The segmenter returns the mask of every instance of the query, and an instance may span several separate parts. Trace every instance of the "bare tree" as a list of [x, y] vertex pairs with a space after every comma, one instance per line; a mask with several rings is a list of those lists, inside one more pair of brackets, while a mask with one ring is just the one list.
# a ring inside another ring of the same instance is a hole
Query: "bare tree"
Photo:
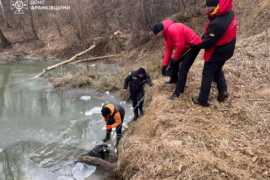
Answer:
[[34, 23], [34, 20], [31, 8], [29, 10], [30, 18], [30, 22], [34, 35], [34, 39], [36, 40], [40, 39], [39, 38], [36, 31]]
[[0, 38], [3, 44], [3, 47], [6, 48], [11, 46], [11, 42], [5, 37], [1, 29], [0, 30]]
[[5, 23], [7, 28], [11, 28], [11, 27], [8, 22], [6, 17], [5, 12], [3, 5], [2, 0], [0, 0], [0, 6], [3, 16]]
[[[4, 1], [0, 0], [0, 3], [3, 14], [5, 14], [6, 19], [16, 32], [21, 32], [15, 37], [18, 39], [23, 39], [29, 41], [36, 39], [44, 40], [44, 34], [48, 33], [51, 37], [64, 39], [67, 44], [63, 44], [63, 46], [70, 45], [69, 48], [78, 50], [78, 49], [82, 50], [91, 45], [95, 38], [105, 36], [118, 30], [130, 35], [133, 38], [128, 43], [123, 45], [124, 48], [133, 48], [138, 46], [144, 44], [153, 37], [149, 32], [152, 28], [152, 24], [158, 21], [161, 21], [175, 14], [181, 14], [177, 17], [180, 22], [185, 23], [185, 18], [189, 18], [198, 15], [198, 11], [202, 8], [197, 4], [201, 3], [197, 0], [120, 0], [108, 0], [104, 1], [96, 0], [82, 0], [78, 1], [68, 0], [46, 0], [47, 5], [59, 6], [63, 5], [72, 7], [67, 11], [36, 11], [29, 9], [24, 15], [18, 16], [9, 8], [7, 8], [10, 1]], [[110, 51], [107, 45], [102, 55], [106, 50]], [[93, 53], [94, 54], [100, 51], [96, 49]], [[116, 43], [120, 44], [117, 40]]]

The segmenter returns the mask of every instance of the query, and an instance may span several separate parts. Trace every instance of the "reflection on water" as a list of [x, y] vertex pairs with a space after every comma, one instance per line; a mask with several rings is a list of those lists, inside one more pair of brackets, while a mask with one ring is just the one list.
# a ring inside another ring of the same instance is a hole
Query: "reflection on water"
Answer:
[[[17, 143], [16, 143], [9, 146], [4, 149], [0, 154], [0, 179], [10, 180], [19, 179], [18, 176], [22, 179], [26, 179], [27, 177], [31, 177], [31, 166], [33, 166], [33, 164], [28, 160], [27, 155], [37, 148], [41, 147], [43, 144], [39, 142], [35, 141], [22, 141]], [[24, 171], [24, 167], [25, 169], [27, 165], [30, 171]]]
[[[50, 84], [45, 79], [27, 80], [33, 77], [50, 64], [46, 63], [35, 63], [28, 62], [24, 63], [9, 65], [0, 65], [0, 180], [13, 180], [17, 179], [24, 180], [38, 180], [57, 179], [57, 177], [71, 177], [71, 167], [75, 158], [79, 155], [85, 153], [92, 148], [105, 135], [104, 124], [99, 113], [99, 110], [103, 103], [110, 102], [119, 103], [118, 99], [112, 95], [108, 94], [101, 96], [87, 89], [74, 89], [70, 90], [56, 89], [52, 89]], [[99, 179], [101, 172], [97, 171], [93, 179]], [[130, 105], [124, 105], [128, 115], [130, 111]]]

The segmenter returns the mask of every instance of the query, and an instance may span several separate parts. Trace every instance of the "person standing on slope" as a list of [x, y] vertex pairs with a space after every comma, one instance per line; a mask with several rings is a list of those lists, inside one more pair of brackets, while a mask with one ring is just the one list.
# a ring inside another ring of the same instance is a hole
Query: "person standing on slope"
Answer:
[[167, 84], [177, 83], [176, 88], [173, 94], [168, 98], [172, 100], [180, 96], [180, 94], [184, 92], [184, 90], [186, 83], [187, 75], [200, 50], [201, 49], [195, 48], [190, 48], [189, 44], [195, 43], [194, 44], [202, 42], [200, 38], [193, 30], [181, 23], [175, 23], [171, 20], [166, 20], [161, 23], [155, 23], [153, 26], [153, 31], [155, 35], [159, 37], [163, 37], [165, 42], [165, 47], [163, 59], [162, 64], [162, 74], [165, 75], [169, 65], [171, 69], [171, 75], [169, 81], [164, 83]]
[[126, 77], [124, 85], [124, 91], [128, 92], [127, 91], [128, 86], [129, 86], [130, 92], [130, 98], [132, 101], [134, 116], [133, 121], [137, 120], [139, 116], [138, 111], [139, 110], [140, 111], [140, 115], [143, 115], [144, 90], [144, 86], [146, 83], [150, 85], [151, 86], [153, 85], [150, 77], [146, 72], [144, 68], [140, 68], [137, 70], [132, 72]]
[[218, 93], [217, 100], [222, 103], [228, 97], [227, 86], [225, 78], [222, 69], [226, 61], [233, 56], [236, 42], [237, 24], [237, 19], [233, 10], [232, 0], [206, 0], [206, 5], [207, 15], [209, 20], [207, 23], [205, 31], [205, 35], [201, 43], [194, 43], [190, 45], [193, 48], [201, 49], [205, 49], [204, 58], [205, 61], [202, 75], [202, 79], [200, 93], [198, 97], [192, 97], [192, 101], [196, 104], [207, 107], [209, 106], [208, 102], [211, 86], [213, 79], [215, 80], [217, 84]]

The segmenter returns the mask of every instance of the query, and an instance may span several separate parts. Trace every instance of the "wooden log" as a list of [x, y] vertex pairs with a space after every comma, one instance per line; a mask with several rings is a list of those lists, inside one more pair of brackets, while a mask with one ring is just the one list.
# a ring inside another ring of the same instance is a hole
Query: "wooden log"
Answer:
[[91, 47], [84, 51], [77, 54], [68, 60], [62, 62], [46, 68], [47, 69], [43, 69], [43, 71], [31, 79], [35, 79], [41, 77], [46, 73], [49, 71], [59, 67], [63, 65], [68, 64], [72, 62], [78, 58], [79, 57], [94, 49], [96, 46], [95, 44], [91, 46]]
[[114, 163], [110, 163], [99, 158], [93, 157], [87, 155], [83, 155], [83, 156], [78, 157], [76, 161], [79, 162], [85, 163], [91, 165], [97, 166], [103, 169], [104, 170], [112, 173], [115, 169], [116, 168], [116, 164]]
[[74, 64], [80, 63], [88, 61], [93, 61], [97, 60], [110, 58], [114, 57], [118, 57], [115, 55], [107, 55], [109, 56], [104, 56], [96, 57], [85, 59], [79, 60], [75, 62], [71, 63]]
[[117, 31], [110, 36], [104, 40], [103, 38], [100, 39], [89, 48], [86, 50], [77, 54], [68, 60], [62, 62], [52, 66], [48, 67], [45, 69], [43, 69], [43, 71], [34, 77], [30, 79], [35, 79], [41, 77], [46, 73], [49, 71], [59, 67], [63, 65], [68, 64], [72, 62], [78, 58], [79, 57], [85, 54], [95, 48], [99, 43], [104, 41], [108, 41], [114, 38], [114, 37], [118, 38], [123, 36], [123, 33], [119, 31]]

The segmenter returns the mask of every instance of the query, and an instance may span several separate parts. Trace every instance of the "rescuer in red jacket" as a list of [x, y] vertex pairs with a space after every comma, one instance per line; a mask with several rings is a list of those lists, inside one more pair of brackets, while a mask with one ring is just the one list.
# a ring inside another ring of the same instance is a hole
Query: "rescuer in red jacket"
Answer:
[[[165, 75], [169, 65], [172, 71], [171, 76], [169, 81], [165, 82], [166, 84], [177, 83], [175, 91], [169, 99], [173, 100], [174, 98], [179, 97], [180, 94], [184, 92], [184, 88], [186, 83], [187, 75], [189, 70], [196, 58], [200, 50], [200, 49], [196, 48], [190, 49], [189, 43], [190, 44], [192, 43], [197, 44], [203, 41], [200, 38], [193, 30], [181, 23], [175, 23], [171, 20], [166, 20], [161, 23], [155, 23], [153, 27], [153, 33], [159, 37], [164, 37], [165, 47], [164, 54], [162, 64], [162, 74]], [[180, 61], [181, 64], [179, 68]]]
[[206, 0], [206, 8], [208, 12], [207, 14], [209, 20], [206, 26], [205, 35], [201, 43], [197, 43], [191, 44], [192, 49], [205, 49], [204, 58], [205, 61], [202, 76], [201, 90], [200, 91], [199, 97], [193, 97], [192, 100], [195, 104], [198, 104], [202, 106], [209, 106], [208, 102], [211, 86], [211, 84], [214, 78], [217, 84], [218, 94], [217, 101], [221, 102], [228, 98], [227, 86], [225, 78], [223, 73], [222, 68], [226, 61], [233, 56], [236, 42], [237, 23], [237, 19], [232, 8], [233, 7], [232, 2], [234, 0]]

